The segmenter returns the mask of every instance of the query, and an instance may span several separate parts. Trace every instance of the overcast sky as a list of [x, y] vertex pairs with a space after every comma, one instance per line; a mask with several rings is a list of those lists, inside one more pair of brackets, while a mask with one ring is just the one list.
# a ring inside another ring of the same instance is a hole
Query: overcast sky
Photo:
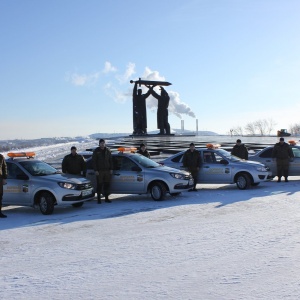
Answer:
[[[19, 0], [1, 0], [0, 5], [0, 79], [1, 83], [0, 94], [1, 106], [0, 139], [52, 137], [86, 135], [98, 132], [132, 132], [132, 85], [128, 81], [140, 78], [166, 80], [173, 84], [166, 88], [170, 95], [169, 120], [172, 128], [180, 128], [182, 118], [186, 129], [196, 130], [196, 118], [199, 123], [199, 130], [208, 130], [223, 134], [229, 133], [229, 129], [262, 119], [273, 120], [276, 124], [274, 129], [287, 128], [298, 122], [299, 101], [300, 59], [300, 21], [299, 14], [300, 2], [296, 0], [246, 0], [192, 1], [164, 0], [142, 1], [122, 0], [108, 1], [90, 0], [86, 1], [70, 0], [59, 1]], [[147, 101], [148, 131], [156, 130], [156, 118], [157, 100], [149, 97]]]

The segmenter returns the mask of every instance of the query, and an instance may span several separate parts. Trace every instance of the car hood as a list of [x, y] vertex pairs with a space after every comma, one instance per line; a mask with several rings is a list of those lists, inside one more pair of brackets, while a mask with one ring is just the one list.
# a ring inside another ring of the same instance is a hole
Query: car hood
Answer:
[[247, 165], [258, 166], [265, 166], [261, 163], [256, 161], [245, 160], [241, 160], [241, 161], [235, 163], [245, 164]]
[[87, 179], [86, 178], [74, 175], [68, 174], [54, 174], [52, 175], [42, 176], [39, 178], [47, 178], [47, 180], [50, 180], [60, 182], [71, 182], [77, 184], [89, 183], [91, 181]]
[[168, 173], [179, 173], [188, 175], [190, 173], [188, 172], [187, 171], [174, 168], [166, 166], [162, 166], [154, 169], [152, 170], [157, 170]]

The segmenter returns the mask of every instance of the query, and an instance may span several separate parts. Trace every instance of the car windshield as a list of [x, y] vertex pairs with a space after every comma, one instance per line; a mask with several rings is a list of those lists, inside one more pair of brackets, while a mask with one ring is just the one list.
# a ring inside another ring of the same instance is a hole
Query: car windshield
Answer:
[[33, 176], [42, 176], [56, 174], [60, 172], [54, 168], [46, 163], [41, 161], [33, 161], [27, 160], [29, 161], [24, 161], [20, 162], [20, 165], [24, 168]]
[[130, 156], [131, 159], [136, 162], [142, 166], [146, 168], [154, 168], [161, 167], [161, 165], [150, 159], [142, 155], [138, 154], [135, 154]]
[[240, 158], [233, 155], [229, 152], [225, 150], [221, 149], [219, 149], [218, 148], [217, 153], [222, 156], [228, 160], [233, 161], [231, 162], [241, 161], [241, 159]]

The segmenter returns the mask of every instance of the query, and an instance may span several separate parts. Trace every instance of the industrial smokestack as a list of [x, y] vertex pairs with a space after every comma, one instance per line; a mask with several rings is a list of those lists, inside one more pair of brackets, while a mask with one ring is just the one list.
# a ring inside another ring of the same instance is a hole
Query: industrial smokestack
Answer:
[[184, 120], [181, 120], [181, 130], [183, 134], [184, 131]]
[[198, 119], [196, 119], [196, 134], [198, 137]]

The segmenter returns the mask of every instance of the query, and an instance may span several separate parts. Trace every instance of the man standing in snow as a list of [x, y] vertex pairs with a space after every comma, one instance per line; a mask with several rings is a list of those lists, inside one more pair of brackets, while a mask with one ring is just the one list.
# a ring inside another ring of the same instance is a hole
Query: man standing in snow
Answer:
[[198, 191], [196, 190], [196, 186], [198, 179], [198, 173], [200, 169], [201, 160], [199, 151], [195, 149], [195, 147], [194, 143], [191, 143], [190, 145], [190, 149], [189, 149], [184, 153], [183, 160], [183, 165], [191, 174], [194, 180], [194, 186], [192, 190], [193, 191]]
[[295, 156], [294, 155], [290, 145], [284, 142], [284, 138], [281, 137], [279, 143], [275, 143], [272, 153], [272, 157], [274, 161], [276, 158], [277, 170], [277, 174], [278, 178], [277, 182], [281, 182], [281, 180], [282, 174], [285, 178], [285, 182], [288, 182], [289, 161], [291, 159]]
[[105, 195], [105, 202], [111, 203], [108, 197], [110, 193], [110, 189], [111, 175], [113, 171], [113, 166], [112, 157], [110, 149], [105, 146], [105, 140], [100, 138], [99, 142], [99, 146], [93, 152], [92, 158], [93, 166], [97, 180], [97, 196], [98, 204], [101, 204], [101, 194]]
[[77, 153], [77, 148], [74, 146], [71, 147], [71, 152], [70, 154], [65, 156], [62, 162], [62, 172], [68, 174], [78, 175], [82, 175], [84, 178], [86, 175], [86, 162], [83, 156], [78, 154]]
[[244, 144], [242, 144], [240, 139], [237, 139], [236, 144], [233, 148], [231, 152], [231, 154], [238, 157], [242, 159], [248, 160], [248, 151]]
[[146, 147], [144, 143], [143, 142], [140, 146], [140, 148], [137, 152], [137, 153], [142, 155], [148, 158], [150, 158], [150, 154], [146, 149]]
[[0, 218], [6, 218], [7, 216], [2, 213], [2, 205], [3, 189], [3, 185], [7, 184], [6, 183], [7, 175], [7, 167], [5, 159], [3, 156], [3, 155], [0, 154]]

